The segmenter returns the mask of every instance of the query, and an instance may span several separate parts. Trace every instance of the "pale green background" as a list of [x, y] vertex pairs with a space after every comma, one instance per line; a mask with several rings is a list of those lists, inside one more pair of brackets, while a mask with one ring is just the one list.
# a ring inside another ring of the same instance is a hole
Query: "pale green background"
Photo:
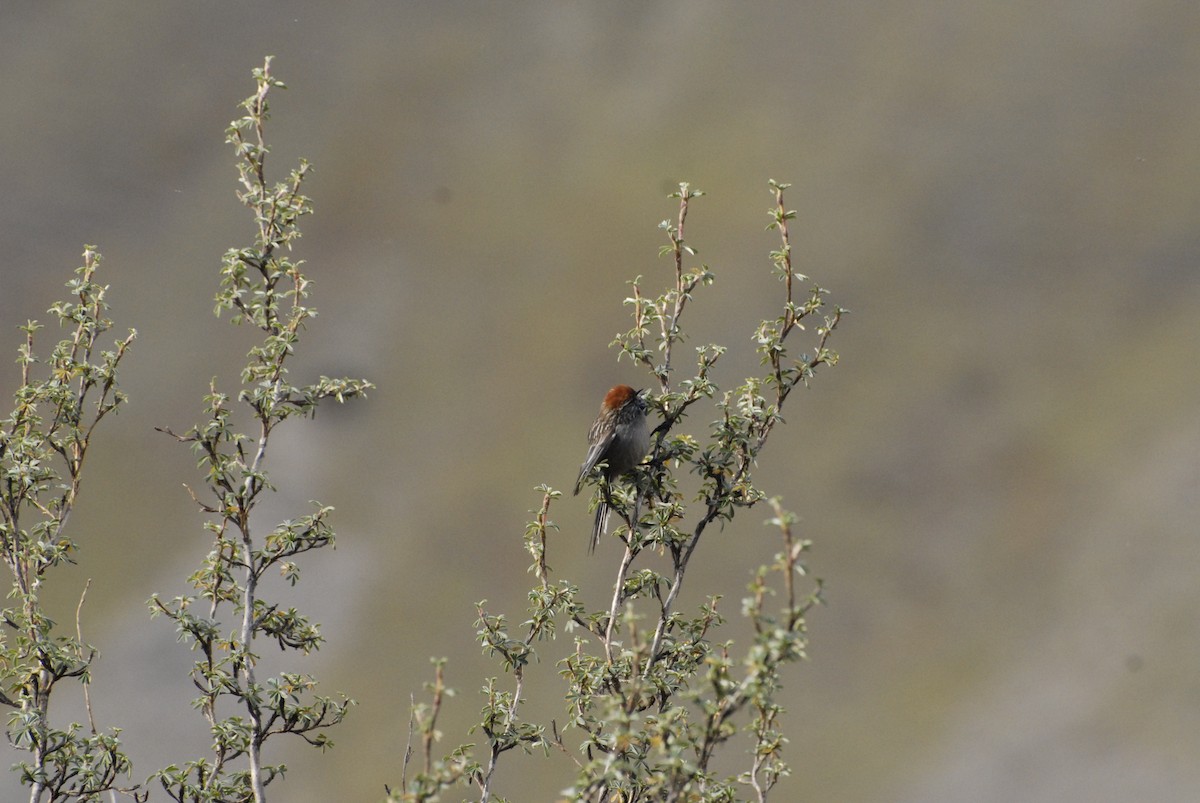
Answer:
[[[759, 468], [766, 489], [800, 512], [830, 604], [811, 616], [811, 662], [787, 672], [787, 756], [795, 770], [778, 801], [1187, 801], [1200, 799], [1200, 549], [1196, 523], [1200, 508], [1200, 6], [1193, 2], [905, 2], [891, 3], [258, 3], [7, 2], [0, 12], [0, 349], [15, 356], [19, 325], [57, 300], [85, 242], [101, 247], [116, 321], [141, 333], [122, 374], [132, 403], [99, 433], [73, 529], [82, 564], [59, 574], [57, 604], [67, 611], [90, 576], [85, 635], [102, 650], [94, 691], [99, 722], [123, 727], [139, 780], [164, 761], [200, 756], [208, 740], [190, 707], [189, 654], [142, 604], [151, 593], [178, 594], [206, 549], [200, 518], [180, 484], [199, 482], [189, 453], [152, 428], [192, 424], [211, 376], [230, 389], [251, 334], [209, 316], [221, 252], [251, 238], [223, 133], [265, 53], [292, 88], [275, 96], [272, 166], [280, 176], [300, 154], [312, 160], [315, 209], [302, 242], [320, 309], [294, 373], [369, 376], [380, 386], [370, 399], [284, 429], [275, 450], [276, 518], [301, 514], [311, 496], [337, 506], [338, 550], [309, 561], [299, 603], [325, 625], [328, 646], [301, 667], [361, 701], [325, 757], [293, 743], [283, 756], [292, 768], [275, 801], [374, 801], [399, 780], [409, 698], [429, 676], [429, 656], [449, 656], [446, 744], [463, 740], [484, 678], [499, 671], [475, 647], [472, 603], [484, 597], [519, 621], [529, 577], [519, 539], [539, 482], [570, 488], [600, 396], [614, 382], [646, 383], [604, 346], [626, 323], [624, 280], [664, 281], [669, 263], [656, 257], [671, 187], [685, 178], [710, 194], [696, 204], [688, 236], [719, 279], [695, 304], [692, 340], [730, 345], [719, 379], [728, 387], [752, 362], [749, 333], [778, 297], [768, 273], [767, 178], [791, 181], [796, 261], [854, 312], [834, 342], [844, 362], [799, 396]], [[697, 553], [683, 602], [720, 589], [734, 619], [750, 566], [771, 554], [766, 509], [747, 512]], [[568, 498], [554, 508], [553, 568], [582, 579], [589, 603], [604, 598], [618, 557], [613, 543], [586, 558], [587, 502]], [[515, 801], [552, 800], [572, 774], [559, 754], [504, 762], [496, 788]], [[530, 713], [563, 719], [552, 659], [536, 668], [526, 691], [551, 701]], [[6, 358], [0, 388], [7, 397], [17, 374]], [[20, 796], [6, 777], [0, 799]]]

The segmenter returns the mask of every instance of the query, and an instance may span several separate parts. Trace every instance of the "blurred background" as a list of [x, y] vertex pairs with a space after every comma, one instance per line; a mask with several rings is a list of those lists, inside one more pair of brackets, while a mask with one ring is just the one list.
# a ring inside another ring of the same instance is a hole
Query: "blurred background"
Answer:
[[[221, 253], [253, 241], [224, 132], [266, 54], [290, 90], [273, 95], [270, 165], [280, 179], [301, 155], [316, 165], [307, 189], [317, 205], [301, 243], [319, 312], [292, 368], [295, 379], [365, 375], [379, 386], [370, 397], [282, 429], [273, 456], [272, 519], [301, 515], [312, 497], [337, 507], [338, 549], [311, 558], [293, 601], [323, 624], [328, 643], [315, 657], [286, 663], [361, 701], [323, 756], [295, 742], [272, 754], [291, 768], [271, 798], [290, 801], [377, 800], [399, 780], [410, 698], [431, 677], [430, 656], [448, 656], [444, 748], [466, 740], [483, 681], [501, 669], [478, 654], [472, 622], [477, 599], [519, 621], [531, 579], [520, 539], [540, 482], [570, 489], [600, 397], [613, 383], [649, 384], [606, 345], [628, 325], [624, 282], [640, 274], [651, 288], [668, 280], [658, 222], [675, 212], [666, 196], [682, 179], [709, 193], [693, 205], [687, 237], [718, 278], [688, 312], [691, 342], [729, 345], [718, 379], [726, 388], [757, 367], [749, 338], [758, 320], [777, 314], [780, 287], [769, 275], [768, 178], [789, 182], [796, 264], [853, 312], [831, 343], [843, 360], [797, 396], [759, 467], [758, 481], [800, 514], [829, 603], [810, 615], [811, 660], [786, 675], [789, 778], [776, 790], [779, 801], [1190, 801], [1200, 798], [1200, 639], [1197, 630], [1200, 494], [1200, 5], [1193, 2], [774, 3], [232, 3], [97, 3], [6, 3], [0, 13], [0, 348], [15, 357], [20, 325], [59, 299], [86, 242], [99, 245], [116, 327], [140, 331], [121, 378], [132, 402], [98, 431], [73, 527], [81, 562], [53, 578], [64, 622], [90, 577], [84, 636], [101, 650], [92, 693], [100, 725], [122, 727], [138, 781], [166, 762], [202, 756], [208, 744], [186, 675], [193, 657], [143, 601], [182, 593], [208, 547], [200, 516], [181, 485], [201, 482], [189, 451], [153, 429], [197, 422], [210, 378], [231, 390], [254, 333], [211, 317]], [[684, 592], [685, 609], [718, 591], [739, 642], [738, 603], [751, 571], [777, 547], [757, 508], [702, 544]], [[614, 542], [586, 557], [587, 499], [567, 497], [554, 506], [550, 564], [598, 605], [610, 591], [619, 556]], [[505, 760], [496, 789], [514, 801], [552, 800], [574, 775], [558, 754]], [[554, 660], [570, 642], [548, 644], [527, 689], [533, 718], [564, 717]], [[18, 374], [10, 359], [0, 389], [9, 398]], [[76, 717], [64, 688], [56, 714]], [[21, 797], [6, 773], [0, 799]], [[700, 434], [710, 419], [698, 411], [688, 422]]]

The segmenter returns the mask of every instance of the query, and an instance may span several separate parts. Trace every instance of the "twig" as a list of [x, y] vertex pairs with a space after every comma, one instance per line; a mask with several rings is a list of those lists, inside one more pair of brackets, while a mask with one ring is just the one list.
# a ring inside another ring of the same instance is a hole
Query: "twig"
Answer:
[[[77, 605], [75, 620], [77, 637], [77, 641], [81, 650], [83, 645], [83, 639], [81, 629], [81, 611], [85, 601], [87, 593], [90, 587], [91, 579], [88, 578], [82, 591], [80, 599]], [[89, 694], [90, 681], [86, 678], [82, 684], [85, 706], [91, 731], [94, 736], [98, 733], [94, 720], [93, 711]]]
[[613, 660], [612, 647], [612, 638], [618, 609], [623, 599], [624, 588], [629, 568], [637, 554], [631, 541], [627, 545], [619, 568], [614, 588], [604, 640], [604, 646], [607, 663], [612, 664]]
[[[412, 757], [412, 738], [414, 729], [415, 711], [415, 695], [410, 692], [410, 713], [407, 730], [407, 737], [402, 766], [401, 790], [407, 789], [407, 770]], [[385, 784], [385, 790], [390, 794], [390, 790]]]

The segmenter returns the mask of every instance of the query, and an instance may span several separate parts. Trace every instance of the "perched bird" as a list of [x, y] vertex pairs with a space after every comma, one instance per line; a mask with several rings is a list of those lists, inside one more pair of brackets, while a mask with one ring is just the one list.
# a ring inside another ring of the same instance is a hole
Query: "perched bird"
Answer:
[[589, 553], [593, 552], [606, 529], [610, 498], [607, 485], [630, 470], [642, 460], [649, 447], [650, 436], [646, 419], [647, 403], [641, 392], [626, 385], [617, 385], [608, 391], [588, 434], [589, 448], [579, 474], [574, 492], [578, 494], [587, 475], [600, 462], [606, 462], [603, 474], [606, 483], [602, 488], [602, 498], [597, 508]]

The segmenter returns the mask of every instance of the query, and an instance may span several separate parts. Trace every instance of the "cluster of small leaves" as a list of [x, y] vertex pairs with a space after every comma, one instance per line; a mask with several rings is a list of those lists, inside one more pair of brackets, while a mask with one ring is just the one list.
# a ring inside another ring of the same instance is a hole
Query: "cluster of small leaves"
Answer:
[[529, 593], [529, 617], [521, 625], [518, 635], [511, 635], [506, 617], [487, 613], [484, 600], [477, 604], [477, 636], [487, 654], [499, 658], [504, 672], [513, 677], [513, 691], [502, 690], [496, 677], [488, 678], [482, 689], [484, 704], [478, 729], [487, 740], [486, 764], [471, 758], [474, 745], [462, 745], [441, 761], [432, 758], [433, 745], [440, 735], [436, 729], [436, 720], [444, 695], [449, 693], [443, 682], [442, 669], [445, 661], [437, 661], [435, 682], [430, 689], [434, 702], [413, 706], [413, 724], [422, 736], [424, 769], [409, 780], [406, 774], [412, 747], [406, 753], [402, 789], [388, 791], [391, 803], [413, 803], [437, 800], [443, 791], [460, 783], [470, 783], [479, 790], [481, 800], [492, 799], [491, 787], [494, 773], [501, 755], [517, 748], [529, 753], [535, 750], [547, 751], [551, 745], [542, 726], [521, 721], [518, 711], [522, 699], [526, 668], [535, 654], [533, 643], [555, 637], [557, 619], [564, 617], [574, 620], [583, 611], [576, 601], [578, 587], [567, 581], [550, 582], [545, 556], [547, 534], [556, 526], [548, 520], [549, 505], [562, 493], [541, 485], [542, 502], [525, 534], [525, 545], [535, 560], [530, 569], [539, 582]]
[[311, 211], [310, 201], [300, 191], [308, 166], [292, 171], [287, 181], [269, 185], [264, 168], [268, 152], [263, 129], [268, 117], [268, 92], [284, 85], [270, 74], [270, 58], [254, 75], [258, 90], [242, 104], [245, 115], [231, 124], [226, 139], [236, 147], [240, 180], [239, 200], [253, 212], [256, 226], [255, 246], [225, 253], [215, 312], [232, 311], [234, 323], [253, 325], [264, 339], [250, 350], [236, 401], [249, 411], [256, 431], [250, 436], [237, 431], [231, 398], [212, 385], [206, 400], [206, 420], [181, 436], [164, 429], [194, 449], [208, 489], [191, 496], [209, 517], [205, 524], [214, 544], [199, 570], [188, 579], [198, 593], [163, 601], [156, 595], [150, 602], [152, 612], [174, 621], [181, 640], [200, 654], [190, 675], [200, 694], [193, 705], [203, 714], [212, 738], [212, 756], [161, 769], [155, 776], [170, 798], [177, 801], [263, 801], [267, 784], [285, 772], [285, 766], [264, 764], [263, 744], [273, 736], [293, 733], [318, 748], [330, 746], [326, 730], [341, 722], [353, 700], [316, 695], [316, 681], [309, 675], [285, 672], [264, 681], [257, 676], [257, 641], [274, 641], [281, 650], [316, 651], [323, 640], [317, 625], [293, 608], [283, 608], [262, 598], [260, 584], [274, 572], [293, 585], [300, 579], [296, 556], [334, 544], [334, 534], [328, 520], [333, 508], [316, 503], [314, 512], [279, 524], [265, 536], [252, 527], [253, 511], [271, 487], [265, 461], [274, 427], [295, 415], [311, 416], [324, 399], [342, 401], [362, 395], [372, 386], [366, 380], [322, 378], [307, 387], [290, 384], [286, 366], [307, 320], [317, 313], [305, 304], [311, 284], [289, 252], [299, 235], [298, 220]]
[[[564, 796], [579, 801], [733, 801], [747, 786], [761, 802], [788, 769], [780, 757], [784, 743], [776, 699], [782, 667], [805, 657], [805, 613], [820, 600], [820, 585], [799, 596], [795, 579], [806, 571], [800, 559], [809, 544], [792, 536], [795, 516], [770, 499], [784, 546], [771, 563], [755, 571], [742, 612], [754, 627], [754, 642], [737, 658], [731, 642], [714, 642], [714, 632], [725, 622], [713, 596], [691, 617], [674, 609], [691, 559], [710, 524], [729, 522], [737, 512], [767, 499], [751, 474], [792, 390], [838, 358], [826, 345], [846, 310], [835, 307], [826, 315], [826, 290], [812, 285], [803, 304], [794, 301], [794, 287], [808, 280], [792, 269], [788, 223], [795, 215], [783, 205], [784, 184], [770, 183], [774, 204], [769, 228], [778, 231], [783, 245], [771, 254], [774, 271], [785, 287], [782, 314], [759, 325], [754, 337], [766, 375], [751, 376], [733, 391], [721, 392], [712, 379], [712, 368], [727, 350], [713, 343], [697, 348], [695, 374], [678, 380], [672, 360], [685, 335], [680, 321], [696, 290], [714, 282], [709, 267], [687, 268], [686, 261], [696, 253], [683, 238], [689, 203], [702, 194], [682, 183], [677, 218], [661, 224], [669, 240], [662, 252], [674, 262], [674, 284], [654, 298], [643, 294], [640, 277], [632, 282], [633, 327], [613, 343], [659, 382], [651, 403], [661, 419], [652, 436], [651, 454], [628, 481], [610, 487], [613, 509], [620, 521], [613, 534], [625, 545], [607, 608], [588, 609], [573, 583], [551, 580], [544, 556], [549, 504], [559, 493], [543, 487], [543, 504], [525, 537], [539, 584], [530, 592], [529, 616], [517, 638], [509, 634], [504, 617], [479, 608], [479, 638], [486, 652], [499, 657], [513, 690], [501, 691], [495, 678], [486, 683], [482, 728], [489, 760], [459, 777], [442, 776], [443, 786], [421, 787], [401, 800], [435, 800], [440, 790], [465, 777], [473, 781], [487, 802], [496, 759], [511, 748], [558, 748], [572, 758], [579, 772]], [[565, 729], [522, 722], [518, 712], [524, 688], [524, 668], [534, 655], [534, 641], [554, 637], [559, 620], [575, 631], [573, 652], [558, 663], [567, 685]], [[720, 777], [713, 768], [714, 753], [743, 731], [750, 735], [750, 768], [735, 777]], [[705, 399], [713, 404], [717, 418], [704, 442], [678, 429], [692, 407]], [[788, 339], [819, 315], [814, 353], [791, 356]], [[700, 476], [700, 490], [694, 506], [680, 493], [675, 477], [685, 469]], [[670, 573], [635, 566], [647, 549], [670, 557]], [[782, 610], [772, 614], [766, 602], [781, 589], [785, 600]], [[580, 734], [577, 746], [566, 744], [572, 731]]]
[[95, 800], [103, 792], [116, 789], [119, 777], [129, 775], [130, 763], [121, 750], [117, 728], [106, 734], [74, 722], [61, 729], [49, 722], [50, 695], [61, 681], [78, 679], [86, 696], [95, 650], [82, 642], [77, 619], [75, 636], [59, 633], [40, 600], [49, 570], [73, 559], [79, 547], [64, 529], [80, 489], [81, 473], [96, 425], [126, 401], [117, 383], [117, 369], [137, 333], [131, 331], [109, 350], [100, 349], [100, 338], [113, 326], [106, 313], [106, 288], [94, 282], [101, 256], [93, 246], [85, 246], [82, 265], [68, 285], [72, 298], [55, 304], [48, 310], [69, 333], [43, 361], [34, 354], [35, 333], [43, 327], [29, 320], [17, 360], [21, 374], [11, 413], [0, 424], [0, 552], [12, 579], [8, 605], [0, 613], [0, 703], [11, 709], [5, 734], [12, 745], [30, 756], [16, 765], [22, 782], [30, 787], [30, 800]]
[[[454, 691], [446, 687], [444, 681], [445, 659], [435, 659], [435, 681], [424, 685], [432, 700], [428, 703], [412, 703], [409, 727], [409, 743], [404, 756], [401, 789], [394, 790], [385, 785], [389, 803], [407, 803], [437, 800], [443, 790], [481, 777], [481, 768], [471, 755], [474, 744], [465, 744], [444, 758], [438, 759], [433, 758], [433, 746], [442, 736], [436, 725], [444, 698], [454, 696]], [[413, 755], [412, 737], [415, 731], [421, 737], [422, 767], [410, 782], [408, 772]]]

